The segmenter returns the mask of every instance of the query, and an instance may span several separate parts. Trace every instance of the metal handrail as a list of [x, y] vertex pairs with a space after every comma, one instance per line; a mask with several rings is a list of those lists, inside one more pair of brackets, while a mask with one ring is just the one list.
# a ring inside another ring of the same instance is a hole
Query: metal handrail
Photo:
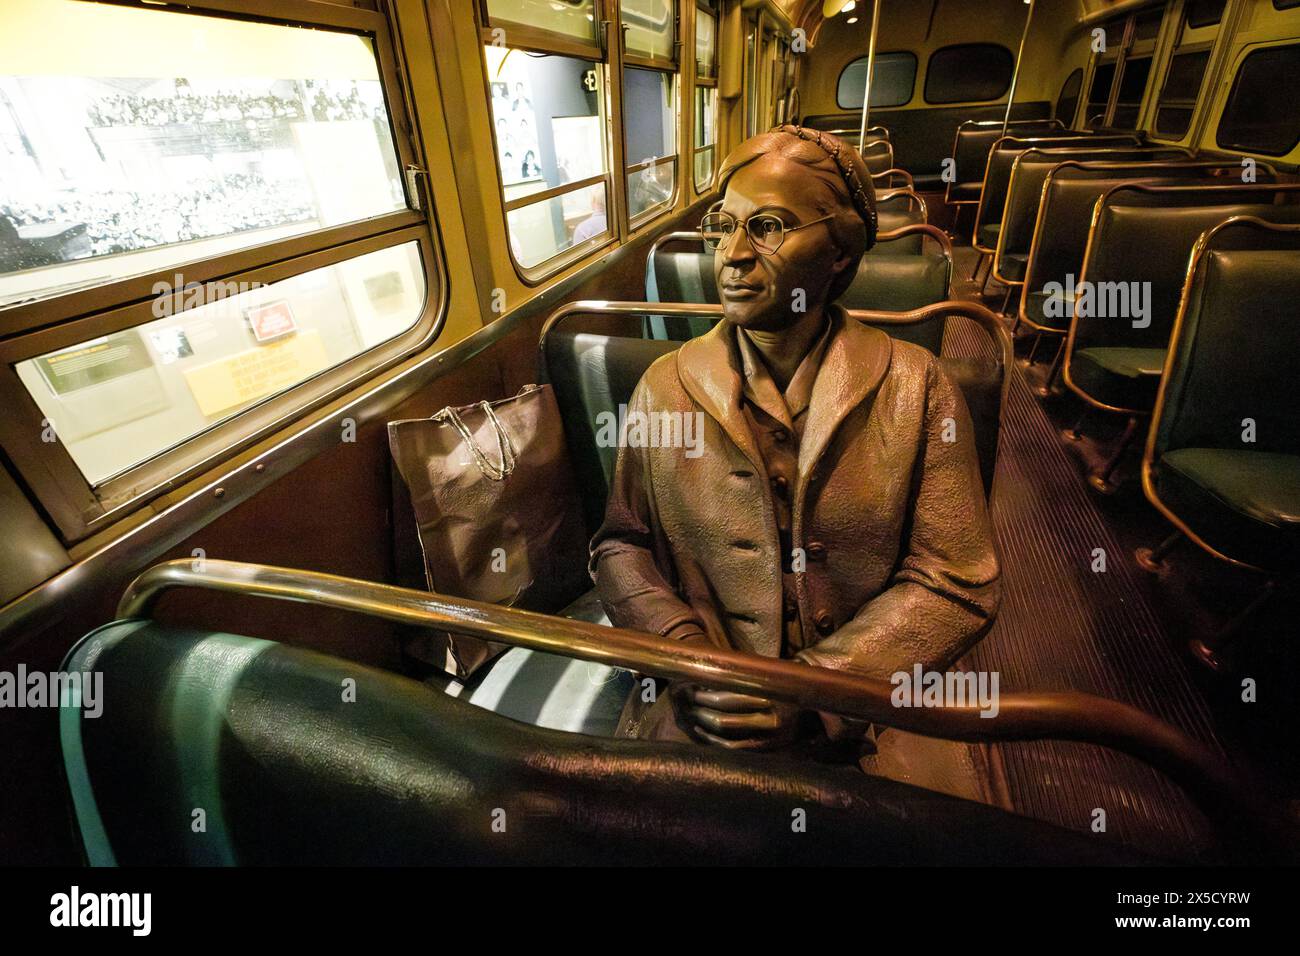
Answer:
[[902, 177], [906, 182], [906, 188], [914, 188], [914, 179], [911, 173], [899, 167], [893, 167], [876, 174], [869, 174], [872, 180], [882, 179], [886, 177]]
[[875, 202], [877, 206], [881, 204], [903, 196], [909, 197], [909, 207], [914, 202], [923, 217], [928, 218], [928, 209], [924, 200], [911, 186], [902, 186], [891, 189], [882, 190], [875, 195]]
[[982, 718], [979, 706], [899, 708], [890, 701], [894, 688], [890, 682], [787, 660], [685, 644], [650, 634], [324, 573], [221, 560], [176, 559], [147, 569], [129, 585], [118, 607], [118, 619], [147, 619], [166, 590], [193, 588], [297, 602], [355, 612], [401, 624], [447, 630], [497, 642], [716, 688], [765, 696], [816, 710], [833, 712], [932, 737], [973, 742], [1055, 739], [1095, 744], [1129, 754], [1162, 771], [1181, 786], [1204, 810], [1225, 821], [1257, 813], [1274, 820], [1274, 811], [1239, 781], [1219, 756], [1174, 727], [1128, 704], [1077, 692], [1000, 694], [997, 718]]

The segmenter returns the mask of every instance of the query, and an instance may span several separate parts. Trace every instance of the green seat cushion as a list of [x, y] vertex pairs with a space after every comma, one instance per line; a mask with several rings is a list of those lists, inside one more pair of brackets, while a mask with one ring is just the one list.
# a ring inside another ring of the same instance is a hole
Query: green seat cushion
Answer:
[[1027, 265], [1027, 254], [1005, 254], [998, 260], [998, 273], [1004, 278], [1011, 282], [1019, 282], [1023, 281]]
[[1001, 223], [993, 223], [981, 226], [978, 235], [979, 245], [990, 250], [996, 248], [997, 243], [1000, 232]]
[[971, 183], [953, 183], [947, 197], [952, 202], [978, 202], [982, 188], [982, 182], [975, 182]]
[[1166, 354], [1166, 349], [1145, 348], [1096, 347], [1079, 350], [1071, 358], [1070, 377], [1075, 386], [1097, 401], [1107, 405], [1142, 411], [1153, 409]]
[[1300, 455], [1239, 449], [1184, 448], [1165, 453], [1156, 466], [1156, 486], [1162, 500], [1202, 538], [1227, 556], [1265, 567], [1278, 567], [1293, 563], [1300, 554]]

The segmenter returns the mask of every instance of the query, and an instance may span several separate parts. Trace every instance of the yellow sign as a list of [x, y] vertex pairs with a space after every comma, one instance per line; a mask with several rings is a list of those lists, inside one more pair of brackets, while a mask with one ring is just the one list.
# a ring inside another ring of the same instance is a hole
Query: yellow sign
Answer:
[[297, 384], [328, 366], [330, 362], [319, 333], [314, 330], [304, 330], [288, 338], [241, 352], [207, 365], [189, 369], [184, 373], [188, 385], [202, 413], [210, 417], [254, 401]]

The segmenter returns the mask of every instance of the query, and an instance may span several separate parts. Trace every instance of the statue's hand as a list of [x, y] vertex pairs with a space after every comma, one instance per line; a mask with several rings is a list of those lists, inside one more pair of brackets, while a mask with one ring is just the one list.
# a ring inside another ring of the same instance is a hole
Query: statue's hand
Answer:
[[673, 684], [672, 693], [679, 725], [694, 738], [703, 742], [728, 749], [749, 750], [771, 750], [787, 746], [795, 740], [802, 713], [798, 706], [741, 693], [709, 690], [693, 685]]

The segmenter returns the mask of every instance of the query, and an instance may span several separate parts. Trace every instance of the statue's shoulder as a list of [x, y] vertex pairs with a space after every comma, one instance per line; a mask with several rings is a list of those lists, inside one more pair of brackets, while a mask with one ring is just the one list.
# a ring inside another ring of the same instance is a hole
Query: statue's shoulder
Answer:
[[662, 405], [678, 395], [685, 396], [685, 390], [681, 382], [678, 365], [678, 352], [674, 351], [657, 358], [647, 367], [638, 384], [637, 391], [642, 393], [645, 399], [652, 404]]

